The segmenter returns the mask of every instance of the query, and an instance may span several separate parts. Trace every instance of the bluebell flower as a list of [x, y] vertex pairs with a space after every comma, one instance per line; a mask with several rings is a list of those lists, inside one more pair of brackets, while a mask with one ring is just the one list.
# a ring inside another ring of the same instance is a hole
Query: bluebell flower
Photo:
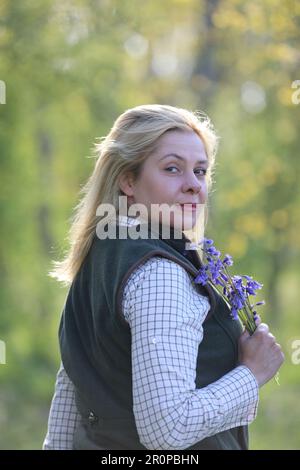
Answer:
[[209, 279], [205, 268], [201, 268], [196, 278], [195, 277], [195, 282], [200, 284], [204, 286], [205, 285], [208, 283]]
[[225, 301], [230, 304], [232, 318], [236, 320], [240, 319], [251, 335], [256, 329], [256, 321], [258, 317], [257, 312], [253, 308], [264, 304], [264, 301], [257, 302], [255, 305], [250, 304], [249, 296], [256, 295], [256, 291], [264, 285], [254, 280], [252, 276], [244, 275], [237, 275], [231, 276], [228, 271], [228, 267], [233, 265], [233, 258], [227, 253], [222, 261], [221, 256], [221, 252], [215, 248], [213, 240], [204, 238], [199, 244], [204, 254], [206, 263], [200, 269], [194, 281], [204, 286], [210, 282], [214, 285], [221, 294]]
[[[239, 275], [231, 276], [227, 268], [233, 264], [232, 257], [227, 253], [221, 262], [221, 252], [215, 248], [213, 240], [204, 238], [198, 245], [203, 246], [202, 250], [205, 256], [207, 264], [203, 265], [195, 278], [195, 282], [205, 286], [210, 282], [214, 284], [225, 301], [229, 304], [231, 317], [235, 320], [240, 320], [249, 333], [252, 335], [257, 327], [256, 323], [259, 317], [254, 307], [264, 305], [265, 301], [259, 301], [254, 304], [250, 304], [249, 296], [256, 295], [256, 291], [262, 288], [263, 284], [256, 281], [250, 276], [246, 275], [238, 276]], [[279, 386], [278, 372], [275, 377], [275, 380]], [[244, 284], [244, 278], [247, 282]]]
[[232, 257], [228, 254], [226, 254], [223, 260], [223, 264], [230, 266], [234, 263], [233, 262]]

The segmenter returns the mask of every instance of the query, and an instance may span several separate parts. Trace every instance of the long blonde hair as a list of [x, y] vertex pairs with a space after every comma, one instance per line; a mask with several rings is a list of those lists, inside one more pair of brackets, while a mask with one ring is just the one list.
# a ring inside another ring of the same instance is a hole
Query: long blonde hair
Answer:
[[[210, 120], [204, 113], [191, 111], [167, 105], [149, 104], [135, 107], [127, 110], [118, 117], [107, 136], [101, 137], [95, 145], [95, 154], [97, 158], [93, 172], [79, 193], [83, 195], [74, 210], [69, 235], [70, 247], [63, 261], [53, 261], [54, 269], [48, 274], [67, 285], [72, 282], [89, 250], [94, 236], [99, 217], [96, 213], [98, 205], [105, 203], [111, 204], [117, 209], [119, 198], [123, 194], [119, 186], [119, 177], [125, 173], [131, 172], [137, 179], [147, 158], [155, 149], [158, 139], [168, 130], [192, 130], [197, 133], [202, 140], [206, 151], [209, 164], [207, 175], [208, 190], [211, 186], [213, 170], [218, 143], [218, 139]], [[204, 228], [207, 221], [207, 206], [205, 206], [205, 220], [199, 218], [197, 225], [192, 232], [185, 232], [189, 239], [191, 236], [199, 240], [204, 233]]]

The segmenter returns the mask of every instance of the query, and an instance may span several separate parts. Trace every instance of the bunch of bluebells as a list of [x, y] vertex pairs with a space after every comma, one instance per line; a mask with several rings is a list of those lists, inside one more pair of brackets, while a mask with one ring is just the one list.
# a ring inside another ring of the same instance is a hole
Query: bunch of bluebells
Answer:
[[229, 305], [233, 319], [240, 319], [243, 324], [249, 333], [253, 334], [256, 328], [256, 322], [258, 318], [256, 307], [265, 303], [264, 301], [257, 302], [253, 304], [250, 303], [250, 296], [255, 296], [257, 290], [261, 289], [263, 285], [256, 281], [251, 276], [243, 275], [237, 275], [231, 276], [228, 270], [229, 266], [233, 265], [232, 257], [227, 253], [222, 260], [221, 253], [214, 246], [213, 240], [204, 238], [200, 244], [201, 248], [204, 253], [204, 264], [200, 269], [195, 279], [195, 282], [205, 286], [209, 281], [214, 285], [221, 294], [223, 298]]

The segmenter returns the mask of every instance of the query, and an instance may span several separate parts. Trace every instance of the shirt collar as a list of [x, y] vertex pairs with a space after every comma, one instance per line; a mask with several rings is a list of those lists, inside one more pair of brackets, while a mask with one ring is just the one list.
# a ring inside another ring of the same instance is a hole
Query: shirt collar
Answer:
[[[182, 231], [176, 230], [172, 227], [168, 227], [168, 229], [160, 223], [159, 224], [156, 229], [151, 231], [156, 233], [160, 239], [171, 246], [176, 250], [183, 255], [197, 267], [195, 268], [200, 269], [201, 263], [200, 258], [196, 250], [197, 246], [190, 241]], [[129, 226], [141, 225], [141, 220], [130, 216], [122, 216], [118, 215], [118, 225]], [[177, 237], [181, 236], [181, 238]]]

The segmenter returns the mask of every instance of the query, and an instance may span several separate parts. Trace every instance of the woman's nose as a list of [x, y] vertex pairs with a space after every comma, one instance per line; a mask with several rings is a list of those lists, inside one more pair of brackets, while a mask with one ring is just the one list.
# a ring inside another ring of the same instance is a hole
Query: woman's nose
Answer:
[[186, 192], [191, 191], [196, 194], [197, 194], [201, 191], [202, 185], [197, 176], [193, 173], [192, 175], [187, 175], [185, 180], [183, 184], [183, 192]]

